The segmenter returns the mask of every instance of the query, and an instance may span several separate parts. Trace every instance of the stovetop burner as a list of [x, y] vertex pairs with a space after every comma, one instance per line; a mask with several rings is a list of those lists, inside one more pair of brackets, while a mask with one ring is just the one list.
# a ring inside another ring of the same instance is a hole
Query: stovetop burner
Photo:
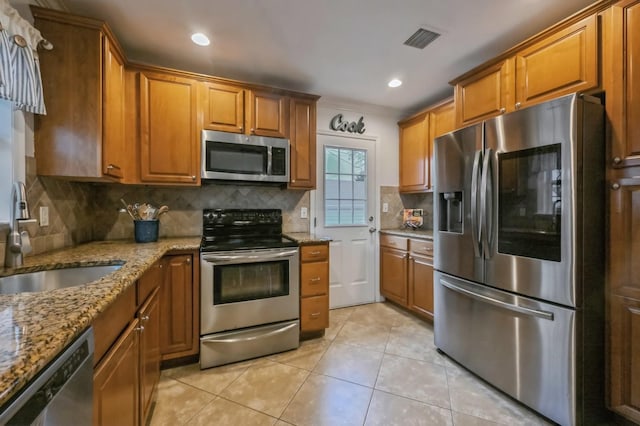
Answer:
[[282, 236], [282, 215], [280, 209], [203, 209], [203, 234], [201, 246], [201, 252], [236, 250], [291, 247], [297, 247], [297, 243]]

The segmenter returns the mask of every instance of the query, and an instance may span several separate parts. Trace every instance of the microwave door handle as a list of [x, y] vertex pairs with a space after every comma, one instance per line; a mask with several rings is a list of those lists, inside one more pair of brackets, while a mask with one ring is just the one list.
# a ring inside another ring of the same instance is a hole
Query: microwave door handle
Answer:
[[554, 313], [530, 308], [529, 308], [509, 303], [484, 295], [468, 290], [443, 279], [440, 279], [440, 284], [454, 291], [474, 299], [511, 311], [547, 320], [554, 321]]
[[272, 175], [273, 161], [272, 151], [272, 147], [268, 145], [267, 150], [267, 175], [270, 176]]
[[489, 259], [491, 255], [491, 248], [493, 228], [493, 182], [492, 163], [491, 159], [493, 154], [492, 149], [486, 149], [484, 154], [481, 183], [481, 221], [480, 225], [483, 229], [482, 236], [482, 244], [485, 259]]
[[474, 158], [472, 171], [471, 192], [471, 230], [474, 252], [475, 257], [480, 257], [480, 240], [478, 218], [478, 210], [477, 206], [478, 202], [478, 183], [480, 170], [481, 150], [476, 150]]

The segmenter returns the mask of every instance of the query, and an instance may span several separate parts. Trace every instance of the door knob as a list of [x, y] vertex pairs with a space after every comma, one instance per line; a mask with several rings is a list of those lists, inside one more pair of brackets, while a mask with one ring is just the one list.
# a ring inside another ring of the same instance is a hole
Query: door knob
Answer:
[[368, 229], [370, 233], [373, 233], [377, 231], [378, 230], [374, 227], [369, 227], [369, 229]]

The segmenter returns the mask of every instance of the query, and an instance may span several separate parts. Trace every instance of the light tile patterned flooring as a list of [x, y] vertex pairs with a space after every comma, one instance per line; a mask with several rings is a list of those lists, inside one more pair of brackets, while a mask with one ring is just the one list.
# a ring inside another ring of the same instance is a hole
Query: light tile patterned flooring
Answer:
[[330, 326], [324, 337], [303, 342], [297, 350], [201, 371], [197, 364], [162, 371], [151, 425], [333, 425], [463, 425], [467, 426], [502, 425], [543, 425], [548, 423], [530, 410], [492, 388], [437, 352], [433, 344], [432, 326], [387, 303], [377, 303], [330, 311]]

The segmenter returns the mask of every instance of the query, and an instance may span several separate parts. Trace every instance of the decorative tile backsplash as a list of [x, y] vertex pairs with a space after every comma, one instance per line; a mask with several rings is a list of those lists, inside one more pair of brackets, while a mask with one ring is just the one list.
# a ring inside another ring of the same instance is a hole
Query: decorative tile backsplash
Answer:
[[[407, 208], [418, 208], [423, 209], [424, 219], [423, 229], [432, 229], [433, 225], [433, 193], [403, 194], [399, 193], [398, 187], [392, 186], [380, 186], [380, 216], [381, 220], [380, 225], [382, 229], [392, 229], [402, 227], [403, 219], [403, 209]], [[388, 212], [382, 212], [384, 202], [388, 204]]]

